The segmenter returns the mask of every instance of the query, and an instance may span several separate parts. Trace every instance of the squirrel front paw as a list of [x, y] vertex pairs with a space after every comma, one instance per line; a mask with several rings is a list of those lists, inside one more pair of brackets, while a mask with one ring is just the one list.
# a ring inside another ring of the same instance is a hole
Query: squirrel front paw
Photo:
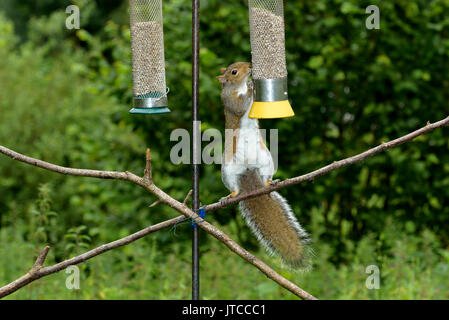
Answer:
[[224, 203], [231, 198], [236, 197], [239, 193], [239, 191], [232, 191], [231, 194], [227, 195], [229, 196], [223, 197], [220, 199], [220, 203], [224, 204], [222, 203]]

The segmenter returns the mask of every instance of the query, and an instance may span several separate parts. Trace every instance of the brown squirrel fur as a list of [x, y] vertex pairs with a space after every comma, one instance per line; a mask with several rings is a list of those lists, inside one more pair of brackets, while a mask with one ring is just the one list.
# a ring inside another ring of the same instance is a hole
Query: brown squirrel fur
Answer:
[[[309, 246], [308, 234], [302, 229], [286, 200], [275, 191], [269, 194], [241, 201], [239, 205], [243, 216], [251, 229], [263, 246], [267, 249], [270, 254], [278, 254], [289, 268], [305, 270], [310, 267], [310, 260], [312, 252]], [[226, 139], [225, 148], [224, 165], [228, 164], [233, 158], [237, 151], [238, 140], [244, 138], [240, 129], [243, 121], [255, 121], [254, 125], [261, 138], [257, 120], [253, 119], [248, 120], [247, 113], [252, 104], [253, 91], [248, 79], [251, 69], [251, 64], [243, 62], [237, 62], [228, 67], [221, 70], [223, 74], [217, 78], [223, 84], [222, 99], [224, 106], [226, 129], [237, 130], [232, 139]], [[262, 188], [271, 183], [272, 174], [268, 177], [262, 177], [259, 171], [253, 168], [247, 168], [239, 173], [222, 167], [223, 182], [227, 181], [226, 175], [238, 175], [237, 181], [238, 187], [228, 183], [227, 187], [232, 191], [231, 197], [241, 193], [246, 193]], [[260, 137], [259, 141], [261, 150], [268, 150]], [[247, 91], [244, 85], [247, 81]]]

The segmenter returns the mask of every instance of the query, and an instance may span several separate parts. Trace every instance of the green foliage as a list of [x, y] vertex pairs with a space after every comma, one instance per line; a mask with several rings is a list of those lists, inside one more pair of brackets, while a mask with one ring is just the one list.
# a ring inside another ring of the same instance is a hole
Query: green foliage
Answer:
[[82, 225], [75, 228], [70, 228], [67, 233], [64, 237], [68, 242], [65, 247], [66, 252], [73, 252], [77, 253], [80, 249], [85, 248], [89, 248], [89, 244], [92, 238], [84, 233], [87, 231], [87, 227], [84, 225]]
[[[351, 263], [337, 266], [329, 261], [333, 250], [329, 244], [318, 240], [316, 244], [317, 252], [315, 269], [307, 274], [294, 274], [275, 268], [285, 277], [295, 282], [322, 299], [448, 299], [449, 286], [447, 280], [449, 261], [448, 250], [442, 250], [435, 234], [428, 230], [415, 235], [407, 232], [391, 223], [386, 229], [384, 240], [376, 240], [376, 234], [370, 233], [356, 243], [348, 244], [353, 252]], [[68, 290], [65, 286], [67, 274], [61, 272], [42, 279], [11, 295], [6, 299], [190, 299], [190, 272], [188, 266], [191, 258], [189, 250], [183, 250], [179, 243], [171, 244], [169, 253], [163, 254], [152, 236], [153, 241], [140, 241], [88, 261], [82, 265], [80, 284], [80, 290]], [[271, 281], [259, 272], [254, 272], [253, 267], [223, 248], [221, 244], [215, 241], [202, 250], [201, 261], [201, 275], [202, 295], [204, 299], [284, 299], [293, 300], [298, 298]], [[10, 227], [0, 229], [0, 241], [9, 245], [0, 247], [0, 283], [10, 282], [25, 271], [24, 267], [33, 264], [32, 256], [37, 254], [28, 241], [18, 236], [17, 230], [26, 227], [20, 222], [14, 225], [15, 231]], [[378, 265], [381, 273], [380, 288], [376, 290], [367, 290], [366, 285], [367, 274], [365, 269], [371, 265]], [[257, 254], [272, 265], [277, 264], [261, 250]], [[47, 261], [52, 264], [55, 259], [51, 250]], [[231, 228], [225, 227], [225, 232], [232, 232]], [[384, 251], [379, 249], [385, 245]]]
[[38, 193], [38, 198], [36, 202], [36, 208], [31, 208], [32, 217], [31, 222], [34, 237], [33, 241], [37, 244], [44, 244], [50, 241], [57, 241], [56, 236], [54, 231], [57, 229], [57, 220], [58, 214], [51, 210], [51, 202], [52, 204], [51, 196], [52, 190], [50, 184], [43, 184], [39, 186]]
[[[173, 0], [164, 3], [167, 84], [170, 88], [169, 102], [172, 113], [164, 116], [132, 117], [128, 114], [132, 96], [130, 41], [126, 1], [72, 1], [81, 7], [82, 30], [65, 30], [65, 1], [4, 1], [0, 8], [0, 27], [0, 143], [25, 154], [65, 166], [110, 170], [129, 170], [139, 174], [143, 172], [145, 147], [152, 148], [154, 178], [165, 191], [181, 201], [190, 188], [190, 167], [170, 163], [170, 132], [177, 128], [190, 129], [191, 63], [191, 10], [189, 1]], [[281, 179], [305, 173], [409, 132], [449, 114], [449, 2], [445, 0], [396, 0], [392, 1], [342, 0], [288, 1], [286, 5], [286, 32], [290, 95], [296, 116], [292, 119], [263, 121], [262, 127], [279, 129], [279, 169], [275, 177]], [[303, 225], [313, 236], [316, 253], [315, 270], [306, 275], [286, 275], [321, 298], [403, 299], [422, 298], [447, 298], [449, 198], [449, 145], [446, 129], [442, 129], [365, 162], [333, 173], [314, 182], [282, 190]], [[59, 176], [0, 157], [0, 233], [3, 245], [0, 249], [0, 283], [5, 283], [24, 273], [42, 246], [49, 243], [52, 247], [51, 263], [173, 216], [173, 211], [165, 207], [147, 208], [154, 201], [144, 191], [125, 183]], [[134, 244], [90, 261], [83, 269], [82, 292], [77, 298], [189, 298], [190, 226], [186, 224], [151, 236]], [[221, 67], [250, 58], [248, 15], [246, 1], [203, 0], [201, 19], [201, 117], [203, 130], [213, 127], [224, 130], [224, 123], [217, 76]], [[206, 298], [293, 298], [203, 234], [203, 291]], [[256, 250], [258, 246], [234, 207], [206, 216], [209, 220], [219, 224], [246, 248]], [[73, 293], [64, 288], [64, 273], [43, 280], [13, 296], [17, 298], [73, 298]], [[225, 194], [218, 165], [203, 165], [201, 169], [201, 202], [214, 202]], [[382, 290], [372, 291], [365, 288], [365, 267], [371, 264], [379, 265], [382, 273]], [[365, 7], [378, 4], [381, 14], [381, 30], [366, 30]]]

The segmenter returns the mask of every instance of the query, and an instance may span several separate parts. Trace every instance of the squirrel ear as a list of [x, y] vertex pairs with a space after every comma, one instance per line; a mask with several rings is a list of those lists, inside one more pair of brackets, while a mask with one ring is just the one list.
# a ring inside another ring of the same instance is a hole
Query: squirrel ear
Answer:
[[221, 73], [223, 73], [224, 74], [227, 69], [228, 68], [222, 68], [220, 69]]
[[224, 75], [220, 75], [222, 76], [217, 76], [217, 80], [218, 79], [220, 83], [225, 83], [227, 81]]

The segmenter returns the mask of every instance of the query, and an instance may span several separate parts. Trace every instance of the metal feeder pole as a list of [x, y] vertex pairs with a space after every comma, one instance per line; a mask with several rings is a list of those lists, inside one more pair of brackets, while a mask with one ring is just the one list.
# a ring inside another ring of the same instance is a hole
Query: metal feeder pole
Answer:
[[[193, 130], [192, 139], [192, 155], [193, 159], [192, 164], [192, 187], [193, 191], [192, 198], [192, 208], [194, 212], [198, 214], [200, 205], [199, 196], [199, 159], [201, 144], [199, 121], [199, 48], [200, 44], [199, 31], [200, 26], [199, 24], [200, 0], [192, 0], [192, 132]], [[199, 268], [199, 228], [192, 228], [192, 300], [199, 300], [199, 293], [200, 281], [199, 277], [200, 273]]]

